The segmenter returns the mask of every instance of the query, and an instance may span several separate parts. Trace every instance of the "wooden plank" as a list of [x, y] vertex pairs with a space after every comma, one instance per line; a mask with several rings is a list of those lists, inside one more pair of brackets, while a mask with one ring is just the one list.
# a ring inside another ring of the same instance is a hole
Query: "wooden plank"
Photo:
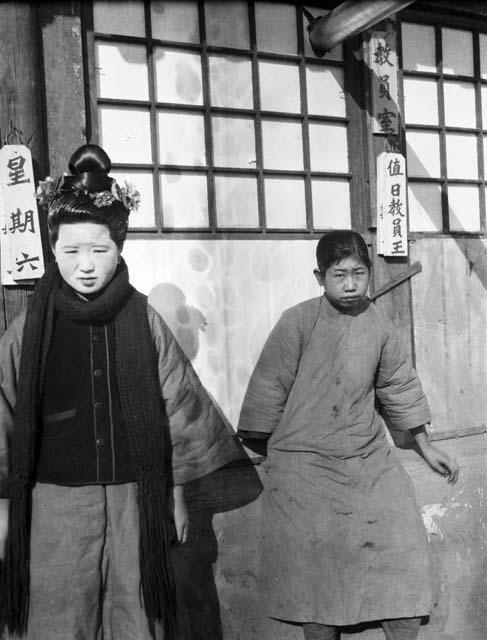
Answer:
[[446, 340], [446, 315], [444, 305], [444, 292], [443, 277], [444, 267], [441, 241], [436, 238], [417, 241], [410, 244], [411, 252], [411, 259], [421, 261], [423, 268], [422, 274], [414, 278], [412, 284], [412, 304], [414, 319], [414, 332], [416, 367], [421, 379], [423, 387], [431, 407], [433, 419], [432, 432], [436, 429], [443, 430], [449, 426], [447, 409], [448, 403], [447, 363], [445, 344]]
[[485, 391], [485, 381], [487, 374], [487, 310], [485, 304], [487, 281], [487, 242], [476, 238], [424, 238], [413, 243], [412, 255], [423, 263], [423, 274], [413, 280], [413, 305], [417, 366], [433, 412], [432, 434], [437, 438], [456, 437], [460, 434], [484, 432], [487, 412], [487, 395]]
[[[466, 343], [464, 347], [468, 354], [468, 367], [471, 381], [473, 401], [469, 411], [471, 428], [483, 425], [487, 422], [487, 395], [485, 391], [485, 381], [487, 377], [487, 310], [485, 305], [487, 282], [487, 241], [476, 238], [464, 239], [465, 253], [465, 275], [460, 276], [466, 280], [468, 285], [466, 305], [469, 314], [468, 331]], [[458, 414], [456, 428], [465, 428], [465, 418]]]
[[[467, 261], [465, 256], [468, 240], [462, 239], [447, 239], [441, 242], [443, 253], [443, 263], [444, 267], [441, 273], [445, 308], [446, 330], [445, 352], [446, 356], [448, 415], [448, 428], [453, 429], [461, 425], [468, 428], [473, 426], [473, 419], [476, 402], [473, 393], [473, 382], [471, 373], [468, 344], [470, 315], [468, 290], [469, 284]], [[441, 275], [437, 272], [436, 279]]]
[[[10, 130], [11, 124], [23, 133], [23, 142], [27, 143], [32, 152], [35, 179], [45, 177], [45, 163], [46, 143], [44, 135], [44, 107], [42, 98], [43, 90], [41, 74], [41, 59], [38, 43], [37, 6], [31, 3], [0, 3], [0, 41], [2, 45], [2, 54], [0, 58], [0, 127], [2, 143]], [[3, 287], [3, 320], [0, 324], [0, 328], [5, 327], [25, 306], [30, 287]], [[18, 142], [14, 138], [9, 142]]]
[[53, 2], [39, 4], [39, 11], [47, 110], [46, 115], [47, 135], [49, 143], [49, 171], [51, 176], [59, 176], [65, 171], [71, 154], [80, 146], [86, 142], [86, 124], [84, 72], [82, 52], [81, 9], [79, 2]]

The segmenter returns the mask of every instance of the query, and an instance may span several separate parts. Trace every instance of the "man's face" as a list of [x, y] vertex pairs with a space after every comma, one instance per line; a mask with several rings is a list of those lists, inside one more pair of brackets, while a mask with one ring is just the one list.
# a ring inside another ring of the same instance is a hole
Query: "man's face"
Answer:
[[111, 239], [108, 227], [102, 224], [87, 222], [69, 224], [60, 224], [58, 238], [53, 250], [56, 261], [62, 277], [74, 290], [81, 294], [93, 294], [103, 289], [111, 280], [115, 272], [120, 259], [120, 252], [115, 242]]
[[319, 284], [324, 287], [325, 293], [328, 299], [334, 304], [345, 309], [352, 308], [360, 302], [366, 294], [369, 282], [369, 271], [366, 265], [360, 260], [354, 257], [350, 257], [334, 264], [329, 267], [324, 275], [319, 272], [315, 272]]

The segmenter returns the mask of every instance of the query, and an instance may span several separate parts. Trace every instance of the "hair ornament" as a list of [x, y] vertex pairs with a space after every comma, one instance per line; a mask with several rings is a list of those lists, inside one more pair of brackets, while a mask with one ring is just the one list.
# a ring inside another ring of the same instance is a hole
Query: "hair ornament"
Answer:
[[137, 211], [139, 208], [141, 200], [141, 196], [135, 185], [124, 180], [122, 187], [114, 180], [112, 184], [112, 193], [114, 197], [120, 200], [129, 211]]
[[39, 181], [35, 196], [38, 201], [40, 205], [47, 208], [50, 204], [54, 197], [59, 193], [61, 185], [63, 181], [66, 174], [64, 174], [56, 180], [49, 176], [46, 177], [44, 181]]
[[115, 201], [116, 197], [112, 192], [108, 191], [100, 191], [102, 192], [88, 193], [89, 197], [94, 201], [95, 206], [99, 208], [112, 205], [111, 204]]
[[141, 198], [140, 193], [134, 185], [124, 180], [122, 187], [112, 178], [111, 190], [91, 191], [78, 185], [70, 185], [70, 175], [65, 173], [56, 180], [48, 175], [43, 181], [39, 181], [36, 193], [36, 198], [41, 206], [48, 208], [55, 197], [59, 195], [61, 192], [72, 191], [78, 196], [82, 195], [89, 196], [93, 201], [97, 208], [109, 206], [116, 200], [121, 201], [128, 211], [137, 211], [140, 205]]

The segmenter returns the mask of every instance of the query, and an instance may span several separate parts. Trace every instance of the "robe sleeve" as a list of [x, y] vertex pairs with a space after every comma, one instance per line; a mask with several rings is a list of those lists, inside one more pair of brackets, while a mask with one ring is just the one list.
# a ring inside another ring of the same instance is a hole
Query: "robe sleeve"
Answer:
[[232, 429], [226, 424], [197, 376], [191, 363], [182, 350], [162, 317], [149, 305], [148, 316], [158, 355], [158, 370], [161, 392], [169, 422], [169, 427], [172, 446], [172, 467], [174, 484], [181, 484], [202, 476], [242, 456]]
[[418, 376], [412, 365], [411, 361], [402, 340], [392, 325], [385, 325], [386, 338], [382, 348], [376, 379], [376, 394], [381, 404], [386, 421], [390, 429], [401, 431], [406, 431], [420, 426], [431, 421], [430, 410]]
[[8, 498], [8, 475], [9, 441], [13, 428], [18, 376], [20, 360], [22, 333], [26, 314], [22, 314], [13, 321], [0, 340], [0, 499]]
[[277, 426], [279, 422], [296, 376], [302, 349], [302, 332], [300, 320], [295, 308], [284, 312], [267, 339], [252, 375], [245, 395], [240, 415], [238, 433], [243, 438], [263, 438], [265, 433], [269, 437]]

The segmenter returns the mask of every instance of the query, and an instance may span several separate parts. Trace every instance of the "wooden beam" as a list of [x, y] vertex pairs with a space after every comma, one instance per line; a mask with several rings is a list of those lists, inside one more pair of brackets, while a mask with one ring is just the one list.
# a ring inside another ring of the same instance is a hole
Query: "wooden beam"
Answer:
[[82, 49], [81, 14], [81, 2], [62, 2], [39, 3], [39, 20], [41, 27], [41, 39], [47, 110], [46, 118], [49, 164], [49, 174], [54, 177], [61, 175], [67, 168], [68, 161], [72, 153], [80, 146], [86, 142], [86, 122], [84, 76]]
[[415, 0], [346, 0], [330, 13], [311, 21], [308, 27], [311, 45], [315, 54], [321, 57], [327, 52], [345, 40], [371, 27], [391, 15], [411, 4]]

